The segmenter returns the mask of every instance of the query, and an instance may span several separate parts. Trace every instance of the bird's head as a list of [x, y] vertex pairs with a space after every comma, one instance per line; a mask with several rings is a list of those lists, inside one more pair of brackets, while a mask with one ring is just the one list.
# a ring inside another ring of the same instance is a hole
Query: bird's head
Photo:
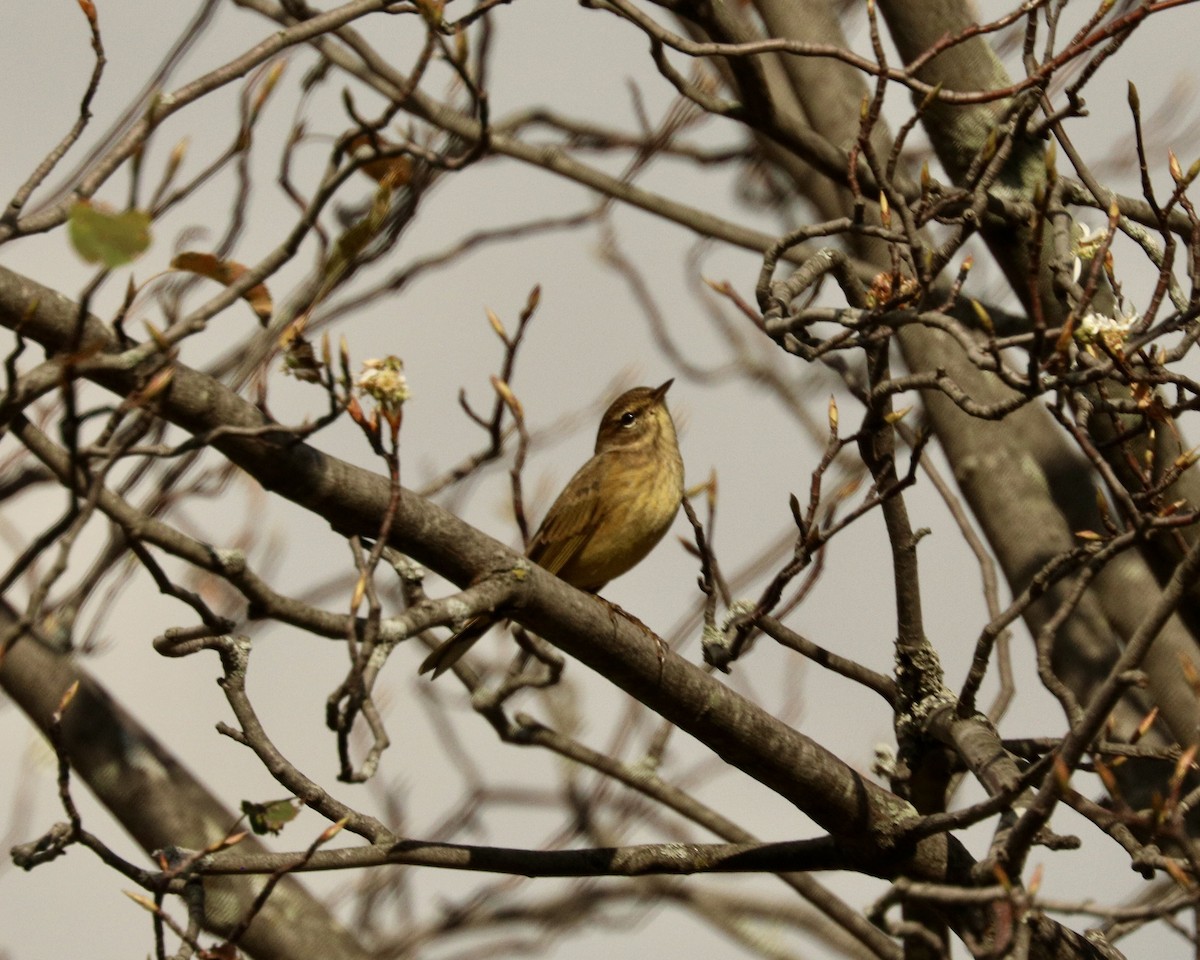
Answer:
[[637, 387], [623, 393], [609, 406], [602, 418], [598, 431], [595, 452], [599, 453], [620, 448], [652, 446], [664, 440], [674, 442], [675, 434], [673, 422], [665, 402], [665, 396], [674, 379], [655, 388]]

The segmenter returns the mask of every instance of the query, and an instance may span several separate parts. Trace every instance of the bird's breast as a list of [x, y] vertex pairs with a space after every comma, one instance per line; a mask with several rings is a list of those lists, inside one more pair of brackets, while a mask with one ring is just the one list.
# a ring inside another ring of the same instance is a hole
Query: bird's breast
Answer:
[[672, 443], [670, 449], [624, 450], [614, 452], [614, 460], [603, 473], [594, 530], [576, 554], [559, 572], [559, 576], [582, 589], [597, 590], [610, 580], [622, 575], [642, 560], [664, 536], [678, 512], [683, 491], [683, 467], [677, 450]]

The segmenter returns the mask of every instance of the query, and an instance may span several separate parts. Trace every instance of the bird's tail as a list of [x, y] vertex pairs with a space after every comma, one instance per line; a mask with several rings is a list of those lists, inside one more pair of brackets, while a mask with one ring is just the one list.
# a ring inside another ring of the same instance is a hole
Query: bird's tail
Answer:
[[435, 679], [456, 664], [467, 651], [497, 622], [489, 617], [477, 617], [468, 621], [464, 627], [433, 650], [422, 663], [419, 669], [420, 674], [431, 673], [430, 680]]

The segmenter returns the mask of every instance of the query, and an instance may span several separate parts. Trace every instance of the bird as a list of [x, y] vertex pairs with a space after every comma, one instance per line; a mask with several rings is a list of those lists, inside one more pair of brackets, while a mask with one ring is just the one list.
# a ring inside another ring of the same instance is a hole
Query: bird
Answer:
[[[674, 521], [682, 500], [684, 472], [674, 424], [664, 398], [674, 379], [670, 379], [656, 388], [638, 387], [626, 391], [610, 404], [600, 421], [593, 455], [575, 474], [555, 500], [527, 546], [527, 558], [578, 589], [594, 593], [638, 564], [657, 545]], [[497, 620], [485, 615], [472, 618], [463, 628], [430, 652], [418, 670], [434, 679], [453, 666]]]

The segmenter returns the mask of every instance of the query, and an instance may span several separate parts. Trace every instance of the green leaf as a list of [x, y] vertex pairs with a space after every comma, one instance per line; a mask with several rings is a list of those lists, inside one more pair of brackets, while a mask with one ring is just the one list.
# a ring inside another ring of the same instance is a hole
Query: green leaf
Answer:
[[136, 209], [118, 213], [98, 207], [87, 201], [79, 201], [72, 206], [69, 218], [69, 234], [71, 242], [81, 257], [89, 263], [101, 263], [111, 269], [130, 262], [142, 254], [150, 244], [150, 218], [148, 214]]
[[298, 807], [293, 799], [285, 799], [260, 804], [244, 800], [241, 805], [243, 812], [247, 817], [253, 832], [260, 835], [267, 833], [278, 834], [286, 823], [294, 819], [298, 812]]

